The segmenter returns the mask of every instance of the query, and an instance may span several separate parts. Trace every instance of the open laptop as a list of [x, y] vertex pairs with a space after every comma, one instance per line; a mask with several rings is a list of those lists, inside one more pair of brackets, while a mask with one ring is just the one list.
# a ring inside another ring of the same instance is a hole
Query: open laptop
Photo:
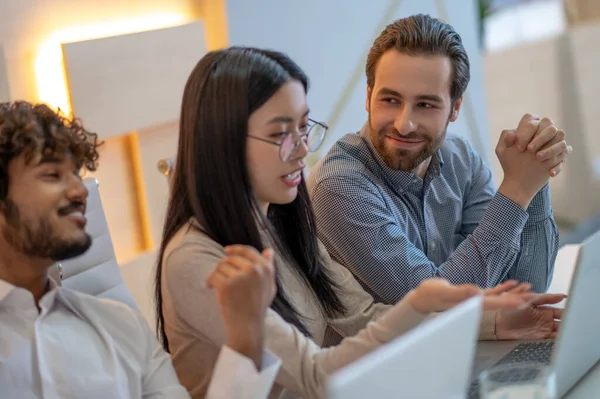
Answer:
[[[556, 389], [558, 397], [564, 396], [600, 359], [600, 313], [597, 308], [600, 303], [600, 291], [598, 287], [600, 280], [600, 231], [582, 243], [577, 255], [575, 271], [569, 289], [569, 295], [562, 321], [556, 341], [535, 341], [520, 343], [509, 343], [497, 345], [497, 353], [489, 355], [493, 357], [490, 365], [525, 362], [536, 362], [549, 364], [555, 373]], [[478, 398], [477, 381], [474, 381], [469, 390], [469, 398]]]
[[482, 297], [472, 298], [445, 312], [425, 322], [421, 325], [334, 373], [328, 381], [327, 392], [329, 399], [358, 399], [373, 398], [382, 399], [403, 397], [436, 399], [440, 398], [464, 398], [468, 388], [482, 311]]

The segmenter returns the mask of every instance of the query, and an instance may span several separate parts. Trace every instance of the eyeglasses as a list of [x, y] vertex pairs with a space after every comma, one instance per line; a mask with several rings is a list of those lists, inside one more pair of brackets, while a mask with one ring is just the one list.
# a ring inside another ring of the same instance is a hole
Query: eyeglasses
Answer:
[[248, 137], [274, 145], [279, 146], [279, 153], [280, 159], [284, 162], [288, 162], [299, 147], [302, 140], [307, 146], [309, 152], [314, 152], [321, 146], [328, 128], [326, 124], [309, 119], [309, 123], [299, 131], [294, 131], [283, 133], [282, 138], [279, 142], [272, 141], [267, 139], [251, 135], [248, 135]]

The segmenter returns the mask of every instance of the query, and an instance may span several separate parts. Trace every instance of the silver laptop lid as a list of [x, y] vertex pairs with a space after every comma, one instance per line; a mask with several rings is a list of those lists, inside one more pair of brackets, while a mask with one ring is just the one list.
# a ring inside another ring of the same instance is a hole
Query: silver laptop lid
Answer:
[[569, 291], [569, 295], [552, 359], [552, 366], [555, 372], [558, 397], [562, 396], [600, 360], [600, 291], [597, 287], [600, 283], [600, 232], [597, 232], [582, 244], [578, 255], [577, 264]]
[[436, 399], [441, 398], [464, 398], [469, 384], [482, 310], [482, 301], [480, 297], [475, 297], [425, 322], [421, 325], [340, 370], [331, 376], [328, 382], [328, 399], [356, 399], [375, 398], [382, 399], [403, 397]]

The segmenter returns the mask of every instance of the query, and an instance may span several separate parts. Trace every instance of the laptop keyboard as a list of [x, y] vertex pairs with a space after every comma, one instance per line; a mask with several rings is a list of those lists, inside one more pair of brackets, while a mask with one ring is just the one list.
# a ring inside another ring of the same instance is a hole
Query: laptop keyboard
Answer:
[[555, 341], [542, 341], [540, 342], [535, 342], [523, 343], [519, 345], [498, 362], [496, 365], [502, 365], [507, 364], [529, 362], [546, 364], [550, 363], [554, 342]]
[[[520, 344], [504, 357], [495, 364], [494, 366], [528, 362], [535, 363], [549, 364], [551, 359], [554, 343], [554, 341], [543, 341], [539, 342], [530, 342]], [[468, 399], [479, 399], [479, 386], [478, 379], [475, 379], [469, 388], [468, 395]], [[527, 376], [518, 371], [515, 372], [507, 373], [507, 378], [505, 382], [518, 381]]]

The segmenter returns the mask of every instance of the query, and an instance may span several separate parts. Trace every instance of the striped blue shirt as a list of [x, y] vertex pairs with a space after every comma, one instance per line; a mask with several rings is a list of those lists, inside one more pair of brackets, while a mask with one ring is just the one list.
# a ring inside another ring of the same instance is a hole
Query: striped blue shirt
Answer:
[[538, 192], [526, 210], [496, 191], [490, 169], [464, 138], [448, 134], [442, 146], [433, 156], [428, 170], [423, 180], [411, 172], [393, 170], [386, 165], [372, 145], [366, 124], [358, 134], [349, 134], [340, 139], [311, 171], [307, 181], [317, 222], [319, 237], [335, 260], [347, 267], [376, 299], [386, 303], [395, 303], [426, 278], [441, 277], [455, 284], [474, 283], [481, 287], [491, 287], [510, 278], [531, 283], [536, 292], [546, 292], [551, 279], [559, 242], [558, 231], [553, 218], [548, 184]]

